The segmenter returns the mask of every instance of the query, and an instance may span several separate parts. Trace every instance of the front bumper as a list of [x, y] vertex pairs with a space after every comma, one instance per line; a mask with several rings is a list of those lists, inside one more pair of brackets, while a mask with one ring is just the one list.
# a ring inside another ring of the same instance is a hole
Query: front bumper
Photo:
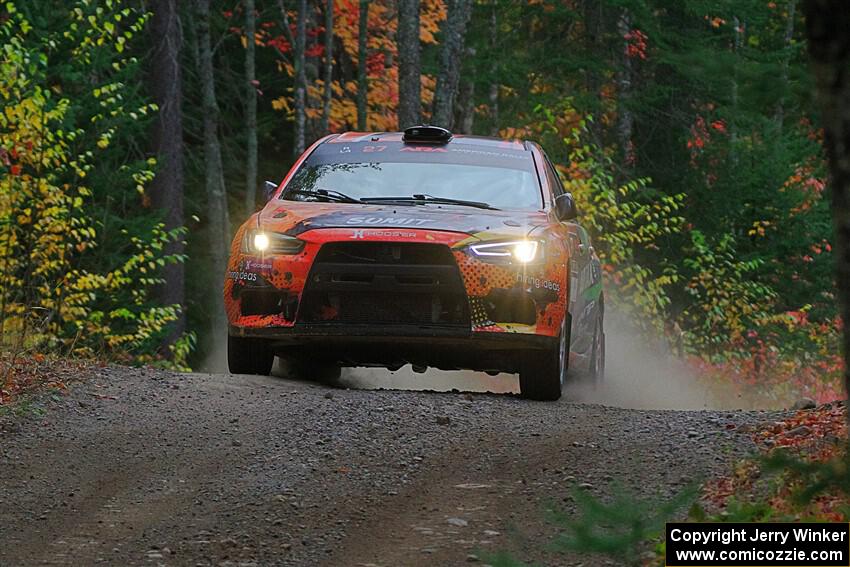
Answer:
[[557, 337], [520, 333], [496, 332], [475, 332], [449, 328], [398, 325], [378, 327], [370, 326], [296, 324], [292, 328], [270, 327], [251, 328], [230, 326], [231, 336], [249, 337], [266, 340], [278, 354], [313, 358], [348, 366], [380, 366], [393, 368], [411, 364], [449, 370], [463, 369], [481, 371], [518, 372], [524, 358], [537, 352], [557, 348]]
[[243, 327], [231, 325], [229, 331], [231, 336], [259, 338], [266, 339], [280, 345], [301, 345], [315, 342], [323, 344], [334, 343], [377, 343], [391, 341], [410, 344], [422, 343], [431, 345], [440, 344], [441, 339], [453, 344], [465, 342], [478, 348], [495, 350], [506, 349], [532, 350], [549, 348], [557, 342], [557, 337], [523, 333], [467, 331], [452, 328], [399, 325], [377, 327], [369, 325], [325, 325], [297, 324], [291, 327]]

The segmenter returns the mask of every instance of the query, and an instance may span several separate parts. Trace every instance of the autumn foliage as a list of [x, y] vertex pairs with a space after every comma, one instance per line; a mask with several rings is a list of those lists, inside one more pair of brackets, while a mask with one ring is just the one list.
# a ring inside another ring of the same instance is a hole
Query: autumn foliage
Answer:
[[[368, 11], [367, 74], [369, 86], [367, 100], [368, 111], [367, 130], [388, 131], [397, 129], [396, 109], [398, 104], [398, 56], [395, 36], [397, 25], [394, 5], [389, 2], [370, 2]], [[334, 3], [334, 35], [339, 47], [336, 52], [337, 65], [346, 60], [354, 67], [359, 59], [358, 38], [359, 1], [345, 0]], [[357, 122], [356, 96], [357, 84], [353, 78], [348, 80], [335, 80], [332, 86], [333, 92], [329, 122], [329, 132], [339, 132], [354, 129]], [[288, 34], [273, 20], [261, 23], [256, 39], [258, 45], [272, 47], [278, 54], [278, 70], [290, 77], [294, 77], [294, 66], [291, 60], [292, 46], [288, 39], [294, 31], [294, 26]], [[436, 45], [440, 24], [446, 19], [446, 7], [443, 0], [423, 0], [420, 9], [420, 41], [425, 45]], [[308, 118], [317, 119], [321, 116], [324, 81], [318, 78], [308, 84]], [[427, 109], [433, 99], [436, 77], [425, 73], [422, 77], [422, 103]], [[271, 101], [272, 107], [282, 112], [288, 120], [292, 120], [294, 111], [291, 95], [282, 95]], [[309, 57], [326, 57], [326, 48], [320, 43], [315, 43], [305, 54]], [[307, 29], [308, 38], [320, 38], [324, 33], [324, 27], [316, 26]], [[288, 16], [292, 22], [298, 15], [291, 10]]]
[[[850, 485], [847, 464], [847, 430], [846, 405], [841, 401], [799, 411], [787, 419], [766, 423], [748, 433], [764, 455], [762, 460], [751, 459], [740, 462], [731, 475], [710, 481], [703, 489], [703, 501], [710, 512], [744, 516], [730, 519], [771, 521], [802, 521], [814, 518], [820, 521], [846, 522], [850, 517], [850, 511], [847, 507]], [[736, 425], [730, 421], [727, 427], [734, 429]]]

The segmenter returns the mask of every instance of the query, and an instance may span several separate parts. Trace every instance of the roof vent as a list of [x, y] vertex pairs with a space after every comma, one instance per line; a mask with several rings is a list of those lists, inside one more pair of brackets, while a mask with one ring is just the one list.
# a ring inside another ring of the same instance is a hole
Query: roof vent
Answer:
[[423, 125], [419, 125], [410, 127], [404, 130], [403, 141], [408, 142], [433, 143], [446, 143], [450, 141], [452, 137], [452, 133], [448, 130], [439, 126]]

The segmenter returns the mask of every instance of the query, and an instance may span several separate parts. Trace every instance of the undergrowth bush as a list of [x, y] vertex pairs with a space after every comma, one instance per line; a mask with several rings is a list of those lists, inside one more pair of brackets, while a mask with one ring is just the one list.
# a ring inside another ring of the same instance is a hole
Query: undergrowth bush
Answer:
[[177, 320], [180, 305], [156, 305], [151, 292], [163, 282], [158, 275], [165, 264], [185, 261], [184, 256], [164, 254], [165, 244], [184, 237], [183, 229], [166, 232], [157, 221], [113, 227], [106, 238], [106, 209], [97, 207], [99, 190], [126, 191], [122, 198], [144, 201], [144, 184], [152, 179], [156, 161], [110, 156], [111, 146], [157, 109], [126, 94], [123, 74], [138, 61], [121, 55], [133, 37], [141, 32], [148, 16], [127, 8], [123, 2], [112, 0], [105, 7], [89, 2], [73, 2], [67, 9], [68, 29], [50, 33], [35, 28], [10, 2], [5, 8], [7, 17], [0, 21], [0, 256], [0, 345], [15, 356], [27, 351], [56, 351], [66, 354], [103, 357], [137, 363], [162, 361], [182, 368], [195, 337], [186, 335], [163, 354], [157, 350], [170, 322]]

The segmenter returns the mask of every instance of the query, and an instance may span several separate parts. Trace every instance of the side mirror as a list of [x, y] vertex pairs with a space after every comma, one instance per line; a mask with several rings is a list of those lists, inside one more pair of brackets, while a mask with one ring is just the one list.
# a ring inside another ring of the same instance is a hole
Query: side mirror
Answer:
[[577, 210], [574, 199], [570, 193], [566, 193], [557, 196], [554, 202], [556, 215], [560, 221], [574, 220], [577, 216]]
[[264, 184], [264, 194], [265, 202], [267, 202], [271, 199], [278, 187], [278, 183], [266, 180]]

